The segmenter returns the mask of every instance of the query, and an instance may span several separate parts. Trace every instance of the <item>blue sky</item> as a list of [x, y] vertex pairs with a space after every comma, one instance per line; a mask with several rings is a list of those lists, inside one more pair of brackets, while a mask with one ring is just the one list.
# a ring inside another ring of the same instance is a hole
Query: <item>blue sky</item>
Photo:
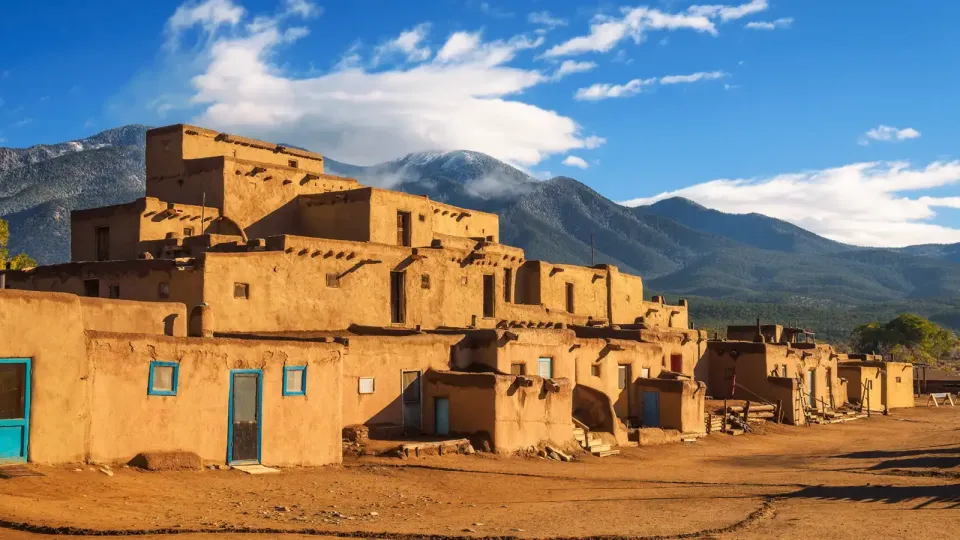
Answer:
[[634, 3], [527, 0], [439, 0], [435, 2], [266, 0], [213, 0], [137, 2], [106, 0], [91, 3], [51, 2], [42, 10], [21, 2], [5, 6], [0, 31], [0, 145], [17, 147], [75, 139], [126, 123], [164, 124], [186, 122], [305, 146], [343, 161], [366, 165], [421, 150], [464, 148], [488, 153], [540, 176], [572, 175], [611, 199], [641, 204], [676, 193], [728, 212], [764, 212], [838, 240], [870, 246], [960, 241], [959, 94], [960, 2], [927, 0], [921, 3], [875, 0], [743, 0], [714, 4], [675, 0]]

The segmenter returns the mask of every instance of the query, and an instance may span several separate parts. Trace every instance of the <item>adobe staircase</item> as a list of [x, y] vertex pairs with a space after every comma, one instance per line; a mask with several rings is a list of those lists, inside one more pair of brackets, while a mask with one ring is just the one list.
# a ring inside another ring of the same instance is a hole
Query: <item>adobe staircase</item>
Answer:
[[592, 434], [586, 426], [574, 420], [573, 433], [580, 446], [595, 456], [600, 457], [604, 457], [618, 455], [621, 451], [615, 449], [611, 449], [611, 445], [607, 443], [603, 443], [602, 440]]

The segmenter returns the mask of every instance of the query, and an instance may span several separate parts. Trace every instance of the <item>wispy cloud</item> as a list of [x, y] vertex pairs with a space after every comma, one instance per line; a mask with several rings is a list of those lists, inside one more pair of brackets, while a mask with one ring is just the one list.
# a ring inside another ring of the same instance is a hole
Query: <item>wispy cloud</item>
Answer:
[[589, 34], [576, 37], [552, 47], [545, 52], [544, 57], [554, 57], [576, 55], [591, 52], [608, 52], [626, 39], [631, 39], [636, 43], [640, 43], [648, 31], [669, 31], [685, 29], [718, 36], [717, 22], [726, 22], [744, 17], [768, 9], [767, 0], [753, 0], [737, 6], [717, 5], [703, 5], [693, 6], [684, 12], [668, 13], [647, 7], [621, 8], [621, 17], [597, 15], [591, 24]]
[[[554, 81], [556, 67], [521, 67], [513, 63], [518, 56], [542, 46], [544, 37], [522, 34], [503, 40], [486, 40], [479, 30], [452, 33], [428, 59], [419, 51], [401, 65], [382, 64], [387, 68], [370, 70], [376, 50], [356, 43], [333, 70], [298, 74], [285, 68], [284, 49], [306, 31], [293, 32], [301, 20], [287, 8], [282, 14], [259, 16], [242, 11], [239, 18], [209, 15], [215, 11], [208, 7], [174, 24], [184, 44], [176, 49], [178, 66], [187, 66], [168, 79], [188, 86], [154, 89], [154, 97], [171, 96], [167, 104], [200, 111], [190, 120], [217, 129], [298, 144], [356, 164], [371, 164], [419, 151], [470, 148], [528, 169], [550, 156], [595, 148], [604, 143], [604, 138], [585, 132], [574, 119], [523, 101], [524, 91]], [[410, 35], [399, 51], [418, 51], [428, 46], [418, 35]], [[208, 0], [226, 13], [233, 13], [229, 0]], [[585, 70], [586, 65], [568, 65], [567, 70]], [[198, 10], [203, 4], [188, 4]]]
[[413, 28], [402, 32], [397, 37], [382, 44], [374, 49], [373, 64], [377, 65], [390, 58], [398, 55], [403, 57], [406, 62], [420, 62], [429, 59], [433, 51], [424, 43], [429, 33], [430, 24], [423, 23]]
[[669, 75], [658, 78], [634, 79], [624, 84], [597, 83], [585, 88], [578, 89], [575, 95], [575, 99], [583, 101], [593, 101], [612, 98], [630, 97], [639, 94], [647, 88], [658, 85], [688, 84], [708, 80], [717, 80], [727, 76], [726, 72], [718, 71], [700, 72], [684, 75]]
[[24, 118], [14, 122], [11, 127], [18, 128], [23, 127], [33, 122], [33, 118]]
[[864, 146], [869, 145], [871, 141], [890, 142], [898, 142], [918, 138], [922, 135], [918, 130], [909, 127], [901, 129], [894, 127], [885, 125], [881, 125], [877, 127], [869, 130], [857, 141]]
[[568, 155], [562, 162], [562, 164], [567, 166], [572, 167], [583, 169], [588, 169], [589, 165], [587, 161], [580, 157], [572, 155]]
[[791, 27], [794, 19], [790, 17], [784, 17], [786, 18], [781, 18], [771, 21], [761, 21], [749, 22], [745, 24], [745, 28], [757, 30], [763, 30], [770, 31], [772, 30]]
[[532, 24], [544, 27], [548, 29], [551, 29], [563, 26], [567, 26], [568, 22], [566, 19], [555, 17], [547, 11], [542, 11], [538, 12], [533, 12], [528, 14], [527, 20]]
[[864, 246], [901, 246], [924, 243], [960, 243], [960, 229], [940, 225], [931, 222], [938, 208], [960, 208], [960, 197], [941, 197], [914, 195], [917, 191], [960, 185], [960, 161], [932, 162], [924, 167], [913, 167], [909, 162], [875, 162], [859, 163], [833, 168], [750, 179], [719, 179], [646, 198], [640, 198], [623, 202], [629, 206], [644, 205], [675, 196], [685, 197], [711, 208], [734, 213], [756, 212], [781, 219], [837, 241]]
[[595, 62], [566, 60], [567, 61], [562, 62], [560, 66], [557, 70], [554, 75], [555, 78], [561, 78], [571, 74], [586, 72], [594, 69], [598, 66]]

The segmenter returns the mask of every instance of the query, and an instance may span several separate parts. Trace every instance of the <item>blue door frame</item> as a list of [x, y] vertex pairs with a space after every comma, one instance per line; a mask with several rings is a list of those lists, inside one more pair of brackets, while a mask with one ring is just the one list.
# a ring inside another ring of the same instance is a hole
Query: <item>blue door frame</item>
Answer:
[[0, 358], [0, 364], [24, 364], [25, 368], [24, 393], [24, 404], [23, 419], [0, 419], [0, 463], [26, 462], [28, 458], [31, 389], [31, 379], [32, 371], [31, 358]]
[[236, 461], [232, 460], [233, 450], [234, 406], [234, 376], [238, 374], [258, 374], [257, 403], [257, 456], [256, 463], [261, 463], [262, 441], [262, 427], [263, 421], [262, 417], [263, 377], [263, 372], [259, 369], [236, 369], [230, 371], [229, 399], [228, 410], [228, 428], [227, 451], [226, 462], [229, 464], [251, 464], [251, 461]]

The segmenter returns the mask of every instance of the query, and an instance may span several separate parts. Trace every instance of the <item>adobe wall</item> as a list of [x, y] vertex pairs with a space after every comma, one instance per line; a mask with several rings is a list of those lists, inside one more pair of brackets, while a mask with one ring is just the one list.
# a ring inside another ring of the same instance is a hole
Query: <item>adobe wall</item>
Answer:
[[[175, 302], [185, 304], [189, 308], [201, 303], [203, 294], [203, 277], [200, 271], [192, 267], [178, 266], [173, 260], [131, 260], [127, 261], [72, 263], [40, 267], [23, 271], [12, 271], [7, 273], [7, 287], [14, 289], [59, 292], [82, 296], [86, 295], [84, 281], [88, 279], [99, 279], [99, 298], [109, 298], [110, 285], [120, 287], [120, 299], [130, 300]], [[161, 298], [161, 284], [169, 284], [169, 298]]]
[[664, 303], [662, 297], [656, 296], [654, 301], [646, 302], [642, 303], [640, 316], [647, 327], [689, 329], [688, 303], [685, 299], [681, 299], [679, 305], [670, 305]]
[[572, 313], [583, 316], [591, 316], [597, 319], [608, 319], [607, 298], [607, 274], [605, 269], [596, 269], [569, 265], [555, 264], [539, 261], [540, 303], [550, 311], [567, 312], [566, 297], [566, 288], [568, 283], [573, 285], [574, 297], [574, 308]]
[[83, 320], [79, 299], [72, 295], [10, 290], [0, 290], [0, 358], [32, 358], [31, 402], [28, 461], [49, 464], [84, 460], [89, 398], [86, 381], [90, 375], [90, 368], [87, 360]]
[[146, 194], [147, 198], [155, 198], [164, 202], [193, 205], [203, 204], [208, 207], [222, 209], [224, 205], [224, 184], [228, 168], [225, 157], [212, 157], [181, 162], [175, 161], [151, 167], [151, 149], [148, 132]]
[[363, 242], [370, 241], [371, 234], [370, 197], [370, 189], [359, 189], [346, 191], [304, 196], [298, 199], [298, 218], [296, 235]]
[[640, 338], [646, 341], [658, 343], [662, 346], [662, 365], [665, 370], [673, 370], [672, 359], [674, 355], [681, 355], [681, 369], [679, 373], [694, 378], [696, 367], [706, 352], [706, 341], [704, 333], [698, 330], [678, 328], [674, 329], [660, 328], [651, 328], [639, 330]]
[[[402, 391], [401, 379], [403, 371], [419, 371], [423, 374], [430, 370], [450, 370], [451, 347], [463, 339], [463, 335], [445, 335], [425, 334], [404, 336], [350, 336], [344, 359], [343, 392], [343, 424], [394, 425], [399, 426], [403, 424]], [[374, 377], [374, 394], [363, 394], [359, 393], [359, 378]], [[422, 407], [426, 408], [426, 402], [421, 398]]]
[[187, 312], [185, 304], [168, 302], [146, 302], [80, 297], [79, 301], [82, 312], [83, 326], [85, 330], [112, 332], [134, 333], [185, 337], [187, 333]]
[[429, 199], [425, 197], [405, 193], [373, 188], [369, 188], [370, 192], [370, 241], [390, 245], [398, 245], [398, 212], [410, 212], [410, 232], [411, 246], [417, 247], [430, 246], [433, 239], [434, 216]]
[[621, 273], [614, 265], [606, 265], [608, 272], [608, 278], [610, 309], [613, 324], [620, 324], [633, 323], [645, 314], [642, 279], [638, 276]]
[[494, 242], [499, 242], [500, 237], [499, 228], [499, 217], [495, 214], [473, 210], [469, 210], [433, 201], [429, 201], [432, 217], [432, 228], [434, 236], [439, 235], [445, 235], [475, 238], [488, 238]]
[[[552, 358], [553, 377], [574, 378], [576, 362], [571, 350], [575, 342], [573, 332], [569, 330], [545, 329], [529, 329], [519, 328], [508, 330], [492, 330], [471, 337], [456, 347], [454, 351], [455, 368], [460, 369], [470, 369], [470, 364], [477, 364], [503, 374], [510, 374], [513, 364], [522, 365], [525, 375], [538, 375], [539, 358]], [[509, 335], [515, 335], [518, 339], [511, 339]]]
[[[655, 378], [659, 376], [662, 370], [662, 345], [658, 343], [647, 343], [617, 339], [607, 340], [596, 338], [577, 338], [575, 343], [580, 346], [572, 352], [576, 362], [575, 383], [598, 391], [609, 397], [617, 417], [624, 420], [631, 418], [638, 422], [642, 415], [643, 407], [642, 394], [636, 383], [644, 377]], [[624, 389], [619, 388], [619, 366], [628, 366], [630, 375], [628, 383]], [[599, 374], [594, 374], [594, 366], [599, 369]]]
[[795, 378], [783, 377], [774, 377], [772, 376], [768, 378], [768, 384], [766, 390], [767, 400], [773, 403], [781, 403], [782, 407], [780, 419], [782, 423], [796, 425], [806, 425], [805, 415], [802, 410], [798, 410], [795, 405], [795, 397], [799, 389]]
[[[727, 327], [727, 339], [731, 341], [754, 341], [757, 334], [756, 325], [731, 325]], [[768, 343], [779, 343], [782, 337], [783, 325], [761, 325], [761, 334]]]
[[705, 433], [704, 408], [706, 387], [703, 383], [689, 380], [675, 379], [642, 379], [637, 382], [638, 391], [643, 392], [654, 391], [659, 393], [659, 427], [666, 429], [675, 429], [685, 434], [690, 433]]
[[[883, 411], [883, 383], [880, 367], [874, 366], [850, 364], [839, 364], [838, 369], [839, 376], [847, 380], [847, 401], [851, 403], [860, 404], [866, 409], [869, 402], [870, 410]], [[864, 383], [869, 380], [873, 382], [869, 390], [864, 390]]]
[[459, 436], [469, 436], [489, 440], [492, 446], [496, 423], [495, 401], [496, 381], [492, 375], [481, 373], [466, 373], [432, 370], [425, 373], [422, 379], [423, 402], [423, 433], [428, 434], [436, 434], [435, 402], [437, 398], [448, 398], [449, 435], [451, 438]]
[[[312, 466], [341, 462], [341, 402], [330, 397], [340, 395], [342, 387], [341, 346], [331, 343], [297, 343], [273, 341], [179, 338], [138, 334], [111, 334], [90, 332], [85, 350], [91, 362], [90, 423], [88, 456], [95, 461], [126, 460], [143, 451], [193, 451], [206, 460], [222, 463], [226, 462], [230, 369], [263, 369], [262, 424], [262, 462], [267, 465]], [[176, 361], [180, 364], [177, 396], [147, 396], [150, 360]], [[283, 365], [307, 365], [306, 396], [282, 396]]]
[[896, 362], [886, 362], [884, 375], [885, 397], [884, 405], [889, 409], [908, 407], [914, 407], [914, 384], [912, 364]]

